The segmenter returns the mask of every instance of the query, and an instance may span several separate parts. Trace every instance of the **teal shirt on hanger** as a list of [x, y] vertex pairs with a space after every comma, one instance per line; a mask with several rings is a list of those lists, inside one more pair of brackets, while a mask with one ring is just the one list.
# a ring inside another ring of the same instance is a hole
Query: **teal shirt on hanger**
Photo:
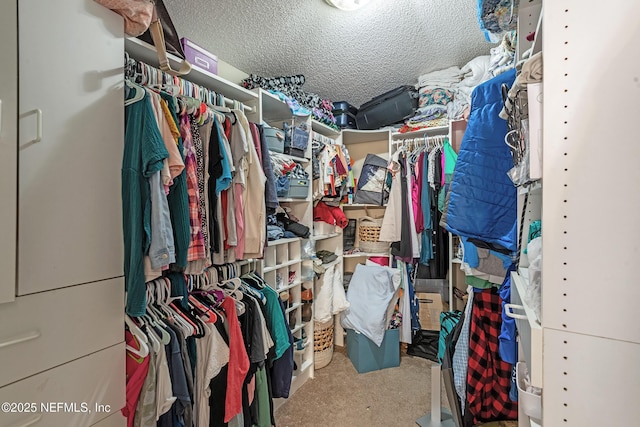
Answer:
[[141, 100], [125, 107], [125, 140], [122, 167], [122, 195], [123, 231], [125, 254], [124, 262], [125, 284], [127, 292], [126, 305], [126, 313], [132, 316], [142, 316], [146, 310], [146, 288], [144, 270], [144, 256], [147, 252], [150, 244], [151, 216], [150, 196], [148, 178], [163, 167], [163, 161], [169, 155], [163, 141], [150, 102], [149, 97], [146, 93]]

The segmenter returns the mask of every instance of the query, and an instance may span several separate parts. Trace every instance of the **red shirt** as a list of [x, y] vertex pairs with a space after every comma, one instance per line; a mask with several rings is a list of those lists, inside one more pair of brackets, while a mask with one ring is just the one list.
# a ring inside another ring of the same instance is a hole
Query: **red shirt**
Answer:
[[224, 422], [227, 423], [242, 411], [242, 389], [250, 364], [236, 312], [235, 302], [231, 297], [227, 297], [221, 304], [226, 314], [229, 328], [229, 358], [227, 378], [227, 387]]
[[[127, 426], [132, 427], [134, 423], [134, 417], [141, 390], [147, 375], [149, 367], [149, 356], [142, 358], [128, 351], [126, 351], [126, 402], [125, 407], [121, 410], [123, 415], [127, 418]], [[136, 349], [141, 348], [137, 339], [128, 330], [124, 332], [127, 345]]]

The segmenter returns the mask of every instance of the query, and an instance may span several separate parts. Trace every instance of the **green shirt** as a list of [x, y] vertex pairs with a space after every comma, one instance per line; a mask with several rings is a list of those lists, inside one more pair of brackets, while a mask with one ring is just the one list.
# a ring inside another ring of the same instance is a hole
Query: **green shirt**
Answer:
[[285, 352], [291, 344], [289, 340], [289, 331], [280, 306], [280, 298], [277, 292], [268, 286], [266, 286], [261, 290], [267, 299], [266, 309], [267, 315], [266, 319], [267, 325], [275, 345], [275, 352], [276, 356], [274, 360], [280, 358]]
[[466, 276], [466, 277], [465, 281], [466, 285], [471, 286], [478, 289], [488, 289], [494, 287], [499, 287], [500, 285], [492, 283], [492, 282], [473, 276]]
[[124, 246], [125, 252], [124, 269], [127, 294], [126, 303], [126, 313], [132, 316], [142, 316], [146, 310], [146, 289], [144, 269], [144, 255], [148, 252], [151, 232], [151, 211], [148, 178], [163, 167], [163, 161], [169, 155], [166, 149], [147, 93], [143, 99], [125, 107], [125, 138], [122, 168], [122, 198]]

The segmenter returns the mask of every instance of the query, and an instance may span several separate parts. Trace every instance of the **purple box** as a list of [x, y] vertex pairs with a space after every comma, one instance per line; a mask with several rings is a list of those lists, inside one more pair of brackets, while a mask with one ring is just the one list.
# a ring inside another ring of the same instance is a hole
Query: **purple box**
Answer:
[[185, 59], [198, 68], [205, 70], [213, 74], [217, 74], [217, 64], [218, 60], [217, 57], [191, 41], [185, 37], [181, 38], [181, 42], [185, 55]]

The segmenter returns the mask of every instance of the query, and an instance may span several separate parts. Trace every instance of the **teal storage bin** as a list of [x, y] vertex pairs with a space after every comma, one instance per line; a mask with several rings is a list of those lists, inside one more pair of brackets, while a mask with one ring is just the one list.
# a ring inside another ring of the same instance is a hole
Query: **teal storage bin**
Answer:
[[379, 347], [365, 336], [350, 329], [347, 329], [347, 354], [358, 373], [363, 373], [393, 367], [399, 366], [400, 362], [399, 333], [399, 329], [390, 329], [385, 332], [385, 336], [380, 347]]

